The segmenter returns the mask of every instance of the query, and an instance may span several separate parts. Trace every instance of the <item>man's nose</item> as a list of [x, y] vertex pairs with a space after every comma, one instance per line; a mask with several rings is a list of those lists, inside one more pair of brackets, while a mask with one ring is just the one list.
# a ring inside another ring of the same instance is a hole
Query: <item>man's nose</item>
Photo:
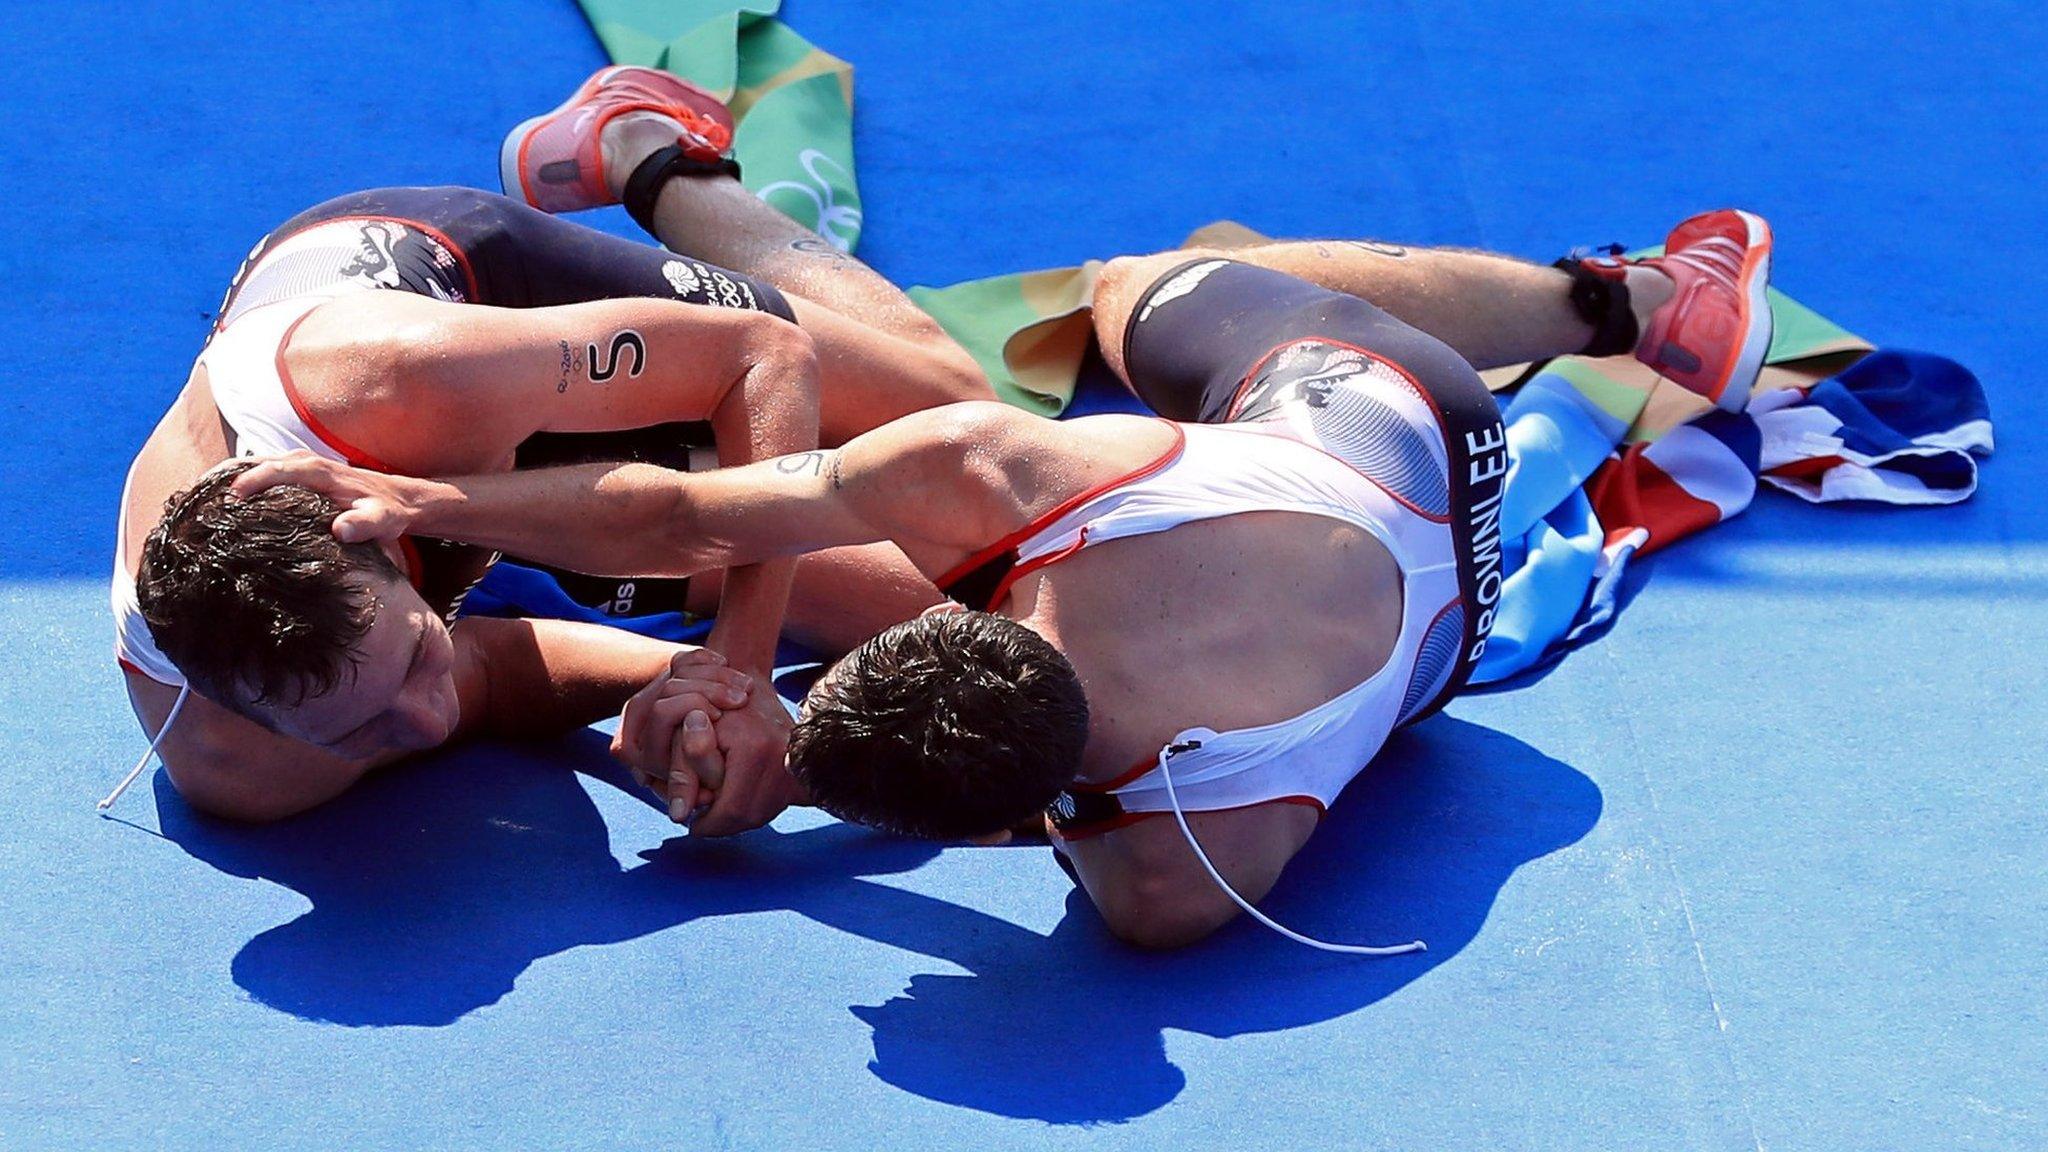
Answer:
[[443, 743], [450, 734], [450, 724], [437, 696], [430, 694], [423, 694], [404, 704], [400, 717], [405, 743], [414, 748], [423, 749]]

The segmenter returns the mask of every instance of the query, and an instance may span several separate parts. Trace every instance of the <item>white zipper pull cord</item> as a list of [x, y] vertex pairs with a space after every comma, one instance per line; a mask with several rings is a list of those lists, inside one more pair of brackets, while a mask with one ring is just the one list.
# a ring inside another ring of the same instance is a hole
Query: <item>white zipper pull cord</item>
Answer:
[[96, 811], [104, 815], [136, 781], [147, 768], [178, 717], [191, 692], [189, 683], [182, 686], [176, 701], [158, 732], [134, 767], [110, 793], [96, 805]]
[[1158, 762], [1173, 814], [1187, 842], [1210, 877], [1241, 910], [1260, 923], [1290, 940], [1327, 952], [1366, 956], [1392, 956], [1425, 951], [1427, 946], [1420, 939], [1401, 945], [1374, 946], [1326, 942], [1301, 934], [1278, 923], [1245, 900], [1221, 875], [1197, 840], [1178, 801], [1169, 763], [1175, 755], [1201, 747], [1199, 740], [1171, 745], [1162, 751]]

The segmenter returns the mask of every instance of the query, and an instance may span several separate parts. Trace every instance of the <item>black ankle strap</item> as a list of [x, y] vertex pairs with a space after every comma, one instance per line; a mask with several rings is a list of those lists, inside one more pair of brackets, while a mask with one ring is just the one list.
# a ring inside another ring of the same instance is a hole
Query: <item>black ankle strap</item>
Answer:
[[662, 189], [672, 176], [728, 175], [739, 178], [740, 165], [728, 155], [713, 163], [694, 158], [678, 145], [671, 145], [655, 152], [640, 163], [629, 177], [621, 200], [632, 218], [651, 235], [654, 231], [654, 208]]
[[1604, 357], [1624, 354], [1633, 351], [1640, 339], [1639, 328], [1630, 306], [1629, 294], [1625, 281], [1612, 271], [1604, 274], [1590, 270], [1579, 256], [1569, 256], [1555, 262], [1553, 266], [1565, 271], [1572, 276], [1570, 299], [1579, 316], [1594, 329], [1594, 334], [1580, 354], [1591, 357]]

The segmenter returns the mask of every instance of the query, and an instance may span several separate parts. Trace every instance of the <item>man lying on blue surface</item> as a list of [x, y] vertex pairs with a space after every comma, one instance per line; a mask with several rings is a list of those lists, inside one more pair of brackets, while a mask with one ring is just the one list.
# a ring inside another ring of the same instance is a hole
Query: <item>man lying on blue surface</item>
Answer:
[[[557, 211], [625, 200], [670, 252], [581, 227], [512, 200], [466, 189], [389, 189], [348, 195], [303, 212], [262, 240], [242, 268], [184, 388], [132, 463], [123, 499], [112, 585], [118, 651], [136, 716], [160, 741], [170, 778], [188, 800], [209, 812], [255, 821], [290, 815], [335, 796], [373, 767], [460, 736], [555, 734], [615, 712], [631, 692], [664, 670], [676, 647], [613, 628], [556, 620], [455, 619], [464, 596], [498, 557], [490, 551], [423, 539], [341, 549], [323, 530], [332, 509], [300, 492], [253, 503], [228, 500], [222, 461], [301, 448], [361, 465], [422, 474], [508, 469], [569, 460], [644, 459], [682, 468], [737, 464], [838, 442], [917, 408], [993, 395], [975, 362], [886, 281], [745, 192], [725, 156], [732, 121], [719, 102], [664, 72], [607, 68], [556, 113], [528, 122], [507, 141], [508, 189]], [[891, 547], [835, 551], [679, 581], [562, 579], [565, 591], [611, 614], [720, 613], [708, 643], [742, 669], [767, 673], [780, 630], [837, 653], [938, 600], [937, 592]], [[709, 826], [754, 827], [796, 796], [787, 789], [757, 797], [730, 790]]]
[[995, 403], [956, 404], [910, 414], [833, 447], [697, 474], [645, 464], [589, 465], [428, 481], [305, 454], [259, 464], [232, 482], [241, 497], [299, 486], [336, 501], [332, 533], [353, 545], [424, 534], [605, 575], [677, 577], [850, 546], [893, 544], [951, 600], [856, 647], [818, 679], [794, 724], [768, 686], [713, 657], [685, 653], [627, 705], [616, 750], [679, 811], [732, 791], [801, 795], [841, 817], [921, 836], [961, 839], [995, 836], [1047, 810], [1060, 849], [1115, 933], [1143, 946], [1175, 946], [1209, 934], [1270, 888], [1344, 785], [1369, 762], [1393, 728], [1427, 716], [1459, 690], [1483, 652], [1500, 586], [1498, 508], [1508, 458], [1498, 414], [1475, 369], [1575, 352], [1630, 352], [1725, 407], [1742, 404], [1769, 342], [1769, 230], [1757, 216], [1722, 210], [1682, 222], [1661, 258], [1539, 267], [1481, 253], [1311, 242], [1119, 259], [1106, 266], [1093, 299], [1096, 334], [1110, 367], [1163, 419], [1114, 414], [1053, 422]]

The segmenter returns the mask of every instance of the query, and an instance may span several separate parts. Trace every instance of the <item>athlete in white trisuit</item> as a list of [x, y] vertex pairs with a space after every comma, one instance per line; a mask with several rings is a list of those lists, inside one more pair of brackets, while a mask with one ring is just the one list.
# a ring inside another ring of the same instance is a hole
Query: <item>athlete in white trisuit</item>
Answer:
[[[744, 191], [730, 170], [730, 116], [716, 100], [664, 72], [612, 68], [599, 73], [564, 107], [524, 125], [508, 147], [510, 190], [560, 211], [621, 200], [674, 252], [583, 228], [507, 198], [461, 188], [386, 189], [340, 197], [288, 220], [252, 251], [183, 390], [133, 462], [123, 497], [113, 579], [117, 650], [137, 717], [160, 741], [171, 780], [196, 807], [245, 820], [289, 816], [339, 793], [372, 767], [459, 736], [552, 734], [606, 716], [666, 667], [676, 648], [620, 629], [558, 620], [455, 619], [455, 608], [495, 558], [489, 551], [420, 538], [373, 550], [338, 550], [319, 527], [333, 511], [315, 502], [228, 502], [216, 466], [234, 457], [301, 449], [371, 467], [426, 474], [596, 459], [647, 459], [676, 467], [736, 464], [837, 442], [914, 409], [992, 394], [975, 362], [888, 282]], [[827, 651], [841, 651], [937, 600], [934, 588], [885, 546], [740, 569], [724, 580], [597, 582], [559, 573], [564, 592], [609, 615], [721, 612], [707, 643], [739, 668], [767, 672], [789, 598], [788, 631]], [[792, 789], [755, 795], [731, 788], [705, 827], [751, 828], [799, 795]], [[520, 172], [544, 171], [556, 182], [532, 191]]]
[[382, 475], [303, 456], [262, 463], [235, 483], [245, 493], [302, 485], [350, 506], [332, 528], [344, 540], [422, 532], [603, 572], [677, 575], [853, 544], [893, 542], [954, 601], [858, 646], [817, 680], [795, 724], [758, 682], [741, 708], [722, 701], [730, 671], [688, 654], [627, 705], [616, 748], [651, 785], [686, 804], [747, 777], [789, 773], [822, 808], [848, 819], [942, 839], [995, 837], [1047, 808], [1058, 848], [1115, 933], [1138, 944], [1169, 947], [1207, 935], [1269, 889], [1345, 783], [1370, 761], [1392, 728], [1427, 715], [1460, 689], [1483, 651], [1500, 585], [1498, 504], [1508, 461], [1499, 416], [1473, 369], [1576, 352], [1629, 353], [1726, 407], [1746, 397], [1768, 343], [1769, 229], [1748, 213], [1718, 211], [1685, 221], [1655, 261], [1569, 261], [1549, 269], [1477, 253], [1312, 242], [1118, 259], [1105, 268], [1093, 300], [1096, 332], [1110, 367], [1164, 419], [1112, 414], [1052, 423], [997, 404], [960, 404], [909, 415], [832, 449], [706, 473], [598, 465], [437, 481]]

